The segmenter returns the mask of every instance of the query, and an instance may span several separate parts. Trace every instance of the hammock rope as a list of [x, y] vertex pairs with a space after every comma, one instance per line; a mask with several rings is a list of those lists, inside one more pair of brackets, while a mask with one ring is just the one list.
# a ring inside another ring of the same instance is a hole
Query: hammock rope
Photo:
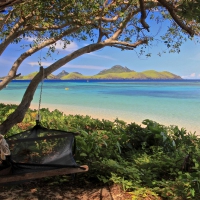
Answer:
[[44, 69], [41, 65], [40, 70], [41, 72], [42, 70], [42, 79], [40, 89], [39, 103], [38, 108], [38, 113], [36, 117], [36, 121], [40, 122], [39, 121], [41, 120], [40, 111], [42, 97], [42, 93], [44, 78]]

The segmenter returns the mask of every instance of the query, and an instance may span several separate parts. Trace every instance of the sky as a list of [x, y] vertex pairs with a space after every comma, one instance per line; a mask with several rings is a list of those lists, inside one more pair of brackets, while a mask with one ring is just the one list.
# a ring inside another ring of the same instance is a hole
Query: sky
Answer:
[[[52, 74], [56, 75], [63, 70], [70, 72], [78, 72], [84, 75], [94, 75], [98, 73], [102, 70], [111, 68], [115, 65], [120, 65], [128, 68], [137, 72], [141, 72], [146, 70], [167, 71], [175, 74], [180, 76], [185, 79], [200, 79], [200, 44], [194, 40], [192, 41], [189, 40], [181, 46], [180, 53], [166, 53], [161, 56], [156, 55], [161, 51], [166, 49], [166, 46], [159, 44], [149, 48], [148, 51], [153, 55], [147, 59], [145, 56], [139, 57], [136, 51], [122, 51], [119, 49], [112, 47], [106, 47], [98, 51], [83, 55], [76, 59], [68, 63]], [[68, 44], [67, 49], [63, 50], [61, 42], [57, 42], [56, 49], [60, 52], [54, 54], [52, 58], [44, 59], [42, 58], [46, 56], [47, 48], [42, 49], [37, 53], [29, 57], [22, 63], [17, 72], [25, 75], [39, 70], [38, 60], [42, 59], [41, 60], [44, 67], [48, 66], [60, 58], [61, 58], [73, 51], [90, 43], [74, 41], [69, 46]], [[19, 46], [22, 44], [28, 44], [30, 39], [29, 40], [25, 40], [20, 44], [10, 44], [4, 52], [0, 57], [0, 77], [6, 76], [14, 61], [26, 50]]]

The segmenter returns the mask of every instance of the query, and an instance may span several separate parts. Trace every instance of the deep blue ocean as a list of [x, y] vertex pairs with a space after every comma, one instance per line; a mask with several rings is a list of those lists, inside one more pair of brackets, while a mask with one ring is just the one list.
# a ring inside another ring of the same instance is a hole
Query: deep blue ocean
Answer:
[[[114, 119], [118, 118], [128, 122], [136, 122], [140, 124], [144, 119], [150, 119], [165, 125], [178, 125], [180, 129], [182, 126], [189, 131], [200, 133], [200, 80], [165, 80], [161, 81], [149, 80], [125, 80], [121, 81], [105, 80], [91, 80], [87, 81], [85, 80], [77, 81], [45, 80], [43, 84], [42, 97], [42, 103], [41, 107], [49, 107], [60, 110], [66, 113], [88, 115], [95, 118]], [[12, 81], [7, 87], [0, 92], [0, 102], [15, 103], [19, 103], [26, 88], [30, 81]], [[32, 104], [36, 106], [39, 101], [40, 86], [39, 86], [34, 97]]]

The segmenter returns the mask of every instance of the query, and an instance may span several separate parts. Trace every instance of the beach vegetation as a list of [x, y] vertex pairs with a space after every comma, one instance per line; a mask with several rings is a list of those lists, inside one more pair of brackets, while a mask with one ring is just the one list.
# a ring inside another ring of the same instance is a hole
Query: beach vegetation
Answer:
[[[187, 1], [169, 1], [164, 0], [152, 1], [135, 0], [123, 1], [92, 1], [86, 0], [82, 1], [62, 0], [53, 1], [33, 0], [29, 0], [28, 3], [25, 1], [17, 1], [21, 3], [7, 4], [13, 6], [8, 8], [6, 12], [1, 12], [0, 35], [0, 55], [2, 55], [6, 48], [11, 44], [16, 44], [24, 48], [24, 52], [20, 52], [18, 58], [9, 69], [8, 75], [1, 80], [0, 85], [1, 90], [12, 80], [21, 75], [18, 71], [21, 64], [26, 58], [46, 47], [49, 49], [46, 57], [52, 56], [55, 52], [57, 54], [56, 43], [62, 42], [63, 49], [67, 49], [74, 40], [79, 41], [86, 41], [87, 45], [73, 51], [51, 64], [47, 67], [40, 70], [31, 81], [24, 94], [21, 102], [17, 108], [0, 126], [0, 133], [5, 134], [14, 125], [22, 121], [30, 105], [37, 87], [43, 78], [48, 76], [55, 71], [67, 63], [87, 53], [90, 53], [108, 47], [118, 48], [122, 50], [135, 50], [138, 56], [143, 55], [147, 57], [152, 56], [147, 47], [150, 47], [161, 42], [166, 45], [166, 49], [158, 53], [160, 55], [165, 52], [179, 53], [181, 44], [187, 40], [199, 35], [199, 25], [198, 17], [194, 16], [192, 12], [199, 13], [199, 2]], [[38, 58], [38, 65], [41, 66], [41, 58]], [[190, 12], [187, 8], [192, 6], [192, 11]], [[20, 42], [28, 41], [26, 45]], [[167, 26], [162, 26], [164, 22]], [[151, 26], [155, 27], [152, 30]]]
[[[113, 121], [94, 119], [89, 116], [73, 115], [66, 115], [58, 110], [50, 111], [44, 108], [40, 110], [42, 118], [41, 123], [44, 127], [49, 128], [75, 132], [80, 134], [76, 138], [76, 148], [75, 158], [78, 164], [89, 164], [89, 172], [77, 175], [78, 180], [84, 184], [90, 183], [94, 184], [107, 185], [118, 184], [127, 192], [132, 195], [132, 199], [165, 199], [169, 200], [180, 199], [192, 199], [196, 200], [200, 198], [200, 166], [199, 162], [200, 158], [200, 140], [194, 133], [188, 132], [184, 128], [180, 128], [176, 126], [165, 126], [149, 119], [143, 120], [143, 126], [133, 123], [128, 124], [118, 118]], [[11, 128], [4, 138], [33, 127], [35, 123], [35, 116], [38, 111], [29, 109], [26, 113], [24, 120]], [[15, 110], [17, 106], [0, 104], [0, 122], [5, 120], [7, 116]], [[72, 181], [61, 176], [54, 178], [48, 179], [48, 182], [55, 184], [63, 184], [63, 182]]]

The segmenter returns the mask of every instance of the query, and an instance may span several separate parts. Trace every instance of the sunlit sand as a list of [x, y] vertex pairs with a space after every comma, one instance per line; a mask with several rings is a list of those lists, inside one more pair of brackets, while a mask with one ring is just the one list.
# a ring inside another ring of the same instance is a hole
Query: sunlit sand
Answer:
[[[44, 103], [46, 104], [42, 104], [40, 108], [47, 108], [51, 111], [55, 110], [56, 109], [62, 112], [67, 115], [87, 115], [93, 118], [103, 120], [101, 119], [113, 121], [117, 118], [126, 122], [126, 123], [130, 123], [134, 122], [142, 126], [143, 126], [142, 121], [146, 119], [150, 119], [164, 125], [168, 126], [172, 125], [176, 125], [180, 128], [184, 128], [189, 132], [195, 133], [195, 130], [197, 135], [200, 135], [200, 126], [196, 127], [189, 124], [186, 124], [181, 121], [173, 121], [173, 119], [168, 119], [164, 118], [161, 116], [152, 116], [148, 115], [148, 112], [146, 115], [139, 113], [131, 113], [131, 117], [126, 113], [124, 113], [118, 110], [101, 109], [97, 108], [88, 107], [76, 106], [66, 105], [48, 104]], [[19, 104], [19, 102], [13, 101], [1, 101], [1, 103], [10, 104]], [[32, 103], [30, 107], [32, 109], [34, 109], [38, 110], [39, 105], [35, 103]]]

